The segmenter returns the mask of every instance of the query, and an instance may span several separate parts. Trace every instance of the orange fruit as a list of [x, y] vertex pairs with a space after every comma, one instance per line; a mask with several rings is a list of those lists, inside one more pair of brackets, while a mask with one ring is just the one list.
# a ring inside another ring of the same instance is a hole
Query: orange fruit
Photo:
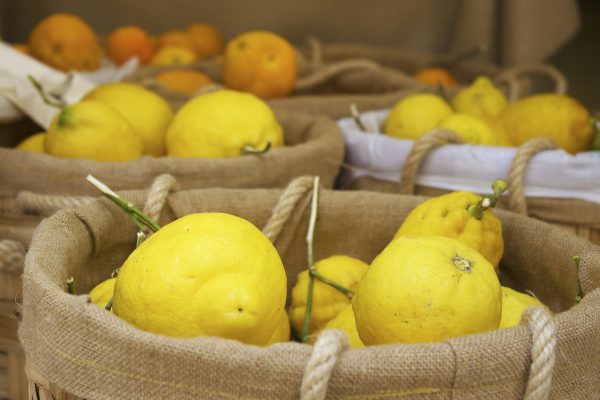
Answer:
[[419, 70], [415, 73], [414, 78], [423, 83], [435, 86], [439, 84], [448, 87], [452, 87], [458, 84], [456, 80], [449, 71], [443, 68], [439, 67], [427, 67]]
[[228, 42], [225, 51], [222, 72], [223, 81], [229, 87], [236, 90], [249, 92], [263, 98], [273, 98], [286, 96], [293, 90], [297, 77], [297, 62], [295, 50], [287, 40], [273, 33], [265, 31], [251, 31], [238, 36]]
[[63, 71], [74, 69], [79, 70], [96, 70], [100, 65], [102, 51], [99, 45], [97, 36], [90, 26], [80, 18], [74, 15], [63, 13], [56, 13], [44, 19], [36, 25], [30, 34], [28, 43], [31, 54], [46, 64]]
[[185, 65], [192, 64], [197, 58], [195, 53], [190, 49], [186, 47], [172, 46], [168, 46], [159, 50], [154, 56], [151, 61], [151, 65], [159, 66], [180, 65]]
[[177, 47], [184, 47], [194, 51], [194, 45], [192, 44], [192, 40], [188, 34], [182, 31], [173, 30], [168, 32], [164, 33], [158, 37], [158, 45], [159, 49], [176, 46]]
[[141, 28], [137, 26], [125, 26], [115, 30], [108, 36], [106, 46], [107, 54], [116, 64], [121, 65], [133, 57], [137, 57], [142, 64], [148, 64], [154, 54], [154, 47], [150, 36]]
[[27, 45], [23, 43], [15, 43], [11, 45], [13, 48], [14, 49], [25, 54], [29, 54], [29, 49]]
[[220, 53], [223, 48], [223, 40], [219, 31], [212, 25], [204, 23], [194, 23], [187, 28], [186, 32], [191, 40], [195, 52], [200, 58]]
[[185, 94], [190, 96], [194, 94], [202, 87], [212, 83], [212, 80], [206, 75], [200, 72], [188, 70], [169, 70], [171, 71], [166, 71], [159, 74], [155, 77], [158, 81], [172, 91]]

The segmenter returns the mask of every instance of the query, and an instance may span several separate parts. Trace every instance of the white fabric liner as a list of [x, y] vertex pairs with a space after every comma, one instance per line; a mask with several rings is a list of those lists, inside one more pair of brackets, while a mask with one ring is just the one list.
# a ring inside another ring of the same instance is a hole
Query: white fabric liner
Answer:
[[[491, 193], [490, 185], [496, 179], [501, 178], [506, 179], [511, 163], [516, 153], [516, 148], [469, 145], [457, 145], [449, 144], [435, 148], [424, 161], [416, 179], [418, 185], [449, 190], [464, 190], [479, 193]], [[554, 150], [541, 152], [531, 159], [524, 178], [526, 196], [531, 197], [564, 198], [573, 198], [600, 203], [600, 152], [583, 152], [574, 156], [562, 150]], [[382, 134], [381, 129], [389, 110], [362, 113], [361, 119], [366, 127], [371, 133], [365, 133], [360, 130], [352, 118], [339, 119], [338, 123], [344, 134], [346, 145], [346, 162], [354, 167], [350, 172], [352, 179], [366, 176], [393, 182], [400, 182], [401, 169], [412, 146], [412, 141], [398, 139]]]

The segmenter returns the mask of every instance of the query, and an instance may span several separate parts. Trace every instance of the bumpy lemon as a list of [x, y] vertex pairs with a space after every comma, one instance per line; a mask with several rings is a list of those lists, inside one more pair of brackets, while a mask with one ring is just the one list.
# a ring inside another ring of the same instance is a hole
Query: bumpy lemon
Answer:
[[507, 328], [519, 325], [522, 315], [527, 308], [533, 306], [545, 306], [537, 298], [514, 290], [510, 288], [502, 286], [502, 316], [499, 328]]
[[359, 336], [365, 345], [400, 343], [434, 342], [464, 335], [490, 331], [498, 328], [502, 311], [502, 298], [499, 280], [491, 264], [477, 252], [457, 240], [439, 236], [424, 237], [403, 237], [393, 240], [375, 259], [359, 285], [358, 290], [352, 301]]
[[98, 101], [112, 108], [125, 118], [142, 141], [144, 146], [144, 154], [155, 156], [161, 156], [165, 154], [165, 137], [166, 131], [173, 117], [173, 112], [169, 104], [161, 97], [153, 92], [138, 85], [127, 83], [111, 83], [102, 85], [87, 94], [84, 98]]
[[486, 116], [487, 117], [497, 117], [508, 106], [508, 100], [502, 91], [495, 87], [491, 80], [484, 76], [480, 76], [468, 87], [460, 91], [454, 98], [452, 103], [454, 108], [457, 112], [469, 114], [478, 117]]
[[407, 97], [397, 103], [390, 112], [384, 124], [384, 133], [388, 135], [404, 139], [414, 140], [430, 130], [437, 127], [441, 121], [453, 113], [451, 108], [441, 97], [431, 94], [416, 94]]
[[501, 120], [497, 118], [483, 116], [479, 117], [482, 121], [486, 123], [493, 133], [497, 146], [508, 147], [512, 147], [513, 145], [503, 124]]
[[576, 100], [566, 95], [554, 94], [541, 94], [522, 99], [509, 105], [503, 112], [500, 117], [513, 143], [518, 146], [535, 137], [544, 136], [552, 138], [560, 147], [573, 154], [589, 149], [593, 137], [594, 131], [588, 111]]
[[39, 153], [45, 153], [44, 145], [46, 134], [45, 132], [41, 132], [28, 137], [21, 142], [16, 146], [16, 149], [24, 151]]
[[247, 344], [266, 345], [271, 341], [276, 330], [281, 328], [281, 313], [285, 310], [286, 294], [286, 274], [280, 258], [275, 248], [262, 232], [249, 222], [233, 215], [218, 213], [189, 214], [163, 227], [135, 249], [122, 266], [117, 277], [113, 301], [113, 310], [115, 314], [141, 329], [166, 336], [179, 337], [214, 336], [238, 340]]
[[265, 150], [270, 142], [270, 147], [279, 147], [283, 145], [283, 129], [279, 124], [273, 112], [266, 103], [254, 95], [230, 90], [220, 90], [201, 95], [186, 103], [176, 114], [168, 130], [166, 139], [168, 155], [183, 157], [199, 157], [220, 158], [241, 156], [248, 149], [255, 151]]
[[[350, 303], [350, 297], [329, 285], [315, 279], [313, 289], [313, 298], [310, 328], [310, 334], [313, 335], [322, 330], [329, 321], [336, 317], [341, 310]], [[368, 265], [360, 260], [351, 257], [340, 255], [336, 255], [321, 260], [315, 263], [316, 270], [325, 277], [352, 291], [356, 289], [358, 283], [368, 269]], [[306, 270], [298, 274], [297, 282], [292, 290], [289, 314], [292, 328], [297, 335], [301, 335], [306, 309], [308, 282], [309, 276]]]
[[288, 316], [284, 309], [279, 314], [278, 319], [278, 323], [274, 332], [271, 338], [268, 342], [268, 345], [276, 343], [285, 342], [290, 341], [290, 324]]
[[457, 113], [447, 117], [440, 123], [439, 127], [453, 131], [466, 143], [470, 144], [485, 145], [493, 146], [498, 144], [498, 139], [489, 125], [481, 119], [477, 117], [467, 114]]
[[142, 142], [134, 132], [130, 124], [118, 113], [111, 108], [97, 101], [91, 100], [85, 100], [74, 105], [64, 108], [53, 120], [47, 132], [45, 143], [45, 148], [48, 153], [59, 157], [88, 159], [100, 161], [127, 161], [139, 158], [142, 153]]
[[90, 301], [94, 304], [100, 307], [104, 308], [112, 298], [113, 296], [116, 280], [116, 278], [110, 278], [100, 283], [91, 290], [88, 294]]
[[156, 66], [188, 65], [194, 63], [197, 59], [197, 57], [193, 50], [185, 47], [179, 46], [168, 46], [161, 49], [155, 54], [150, 63], [151, 65]]
[[353, 309], [351, 304], [349, 304], [343, 308], [337, 316], [326, 324], [324, 330], [331, 329], [337, 329], [341, 330], [345, 332], [348, 338], [349, 343], [352, 348], [363, 348], [365, 347], [360, 338], [357, 331]]
[[483, 212], [480, 220], [468, 214], [467, 207], [472, 204], [478, 204], [481, 200], [481, 196], [467, 192], [454, 192], [427, 200], [416, 207], [411, 211], [397, 232], [395, 238], [402, 236], [430, 236], [435, 235], [444, 236], [456, 239], [482, 254], [498, 271], [498, 266], [503, 254], [504, 246], [501, 221], [496, 217], [490, 209]]

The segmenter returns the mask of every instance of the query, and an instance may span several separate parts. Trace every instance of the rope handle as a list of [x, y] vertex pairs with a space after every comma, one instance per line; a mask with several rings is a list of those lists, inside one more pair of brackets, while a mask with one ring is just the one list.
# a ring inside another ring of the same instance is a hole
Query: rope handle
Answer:
[[415, 191], [417, 173], [430, 151], [440, 145], [447, 143], [462, 144], [463, 140], [453, 131], [441, 129], [435, 129], [419, 137], [414, 143], [403, 165], [401, 173], [400, 194], [412, 195]]
[[2, 239], [0, 242], [0, 273], [8, 272], [9, 273], [21, 272], [23, 267], [26, 251], [25, 245], [19, 241], [8, 239]]
[[517, 152], [511, 164], [508, 174], [507, 180], [509, 191], [508, 197], [510, 210], [528, 216], [528, 212], [524, 187], [524, 181], [525, 171], [532, 157], [542, 151], [558, 149], [558, 145], [551, 139], [547, 137], [537, 137], [530, 140], [518, 148]]
[[507, 83], [508, 87], [508, 98], [511, 103], [521, 98], [526, 94], [523, 90], [523, 85], [518, 83], [519, 77], [524, 77], [530, 75], [540, 75], [548, 77], [554, 82], [554, 93], [565, 94], [568, 89], [568, 83], [566, 78], [562, 72], [556, 68], [548, 64], [538, 63], [508, 68], [494, 77], [494, 82], [497, 84]]
[[298, 78], [295, 85], [294, 93], [300, 93], [309, 91], [334, 79], [350, 71], [365, 70], [374, 70], [382, 68], [379, 64], [371, 60], [365, 59], [349, 59], [334, 62], [323, 65], [312, 72], [304, 76]]

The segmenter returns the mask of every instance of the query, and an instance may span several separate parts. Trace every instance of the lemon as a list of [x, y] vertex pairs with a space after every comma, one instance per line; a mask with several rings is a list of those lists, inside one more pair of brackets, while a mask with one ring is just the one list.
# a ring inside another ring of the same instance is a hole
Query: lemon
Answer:
[[46, 135], [45, 131], [28, 137], [21, 142], [16, 146], [16, 149], [24, 151], [39, 153], [45, 153], [44, 147], [44, 143]]
[[268, 344], [281, 324], [281, 313], [285, 310], [286, 294], [286, 277], [284, 268], [276, 249], [263, 233], [248, 221], [232, 215], [220, 213], [199, 213], [185, 216], [163, 227], [137, 247], [124, 263], [118, 274], [113, 301], [113, 310], [116, 315], [143, 330], [167, 336], [180, 337], [213, 336], [238, 340], [247, 344], [264, 345]]
[[[310, 326], [311, 335], [316, 334], [346, 306], [350, 303], [350, 298], [345, 294], [327, 284], [315, 279], [313, 289], [313, 299]], [[336, 255], [321, 260], [315, 263], [316, 270], [323, 276], [352, 291], [356, 289], [358, 283], [368, 269], [368, 265], [360, 260], [348, 256]], [[306, 310], [308, 281], [309, 277], [307, 269], [298, 275], [296, 284], [292, 289], [289, 313], [292, 328], [297, 335], [301, 335]]]
[[512, 147], [513, 145], [503, 124], [501, 120], [493, 117], [483, 116], [479, 117], [482, 121], [486, 123], [493, 133], [497, 146]]
[[349, 304], [343, 308], [336, 317], [327, 323], [324, 330], [331, 329], [337, 329], [341, 330], [345, 332], [348, 338], [349, 343], [352, 348], [363, 348], [365, 347], [360, 338], [357, 331], [353, 309], [351, 304]]
[[230, 90], [219, 90], [198, 96], [187, 103], [177, 112], [168, 130], [166, 139], [168, 155], [183, 157], [201, 157], [218, 158], [233, 157], [242, 155], [247, 147], [257, 150], [265, 149], [270, 142], [271, 147], [278, 147], [283, 145], [283, 131], [273, 112], [266, 103], [254, 95]]
[[45, 148], [48, 153], [59, 157], [72, 158], [82, 158], [100, 161], [127, 161], [139, 158], [142, 153], [142, 143], [128, 122], [119, 114], [109, 107], [97, 101], [91, 100], [86, 100], [65, 108], [55, 116], [47, 132]]
[[394, 240], [377, 256], [359, 285], [358, 290], [352, 301], [359, 336], [365, 345], [374, 345], [392, 343], [414, 343], [439, 341], [455, 337], [498, 329], [501, 317], [502, 297], [498, 278], [491, 264], [477, 252], [457, 240], [441, 236], [415, 237], [404, 236]]
[[288, 316], [284, 309], [279, 314], [278, 319], [278, 323], [273, 334], [271, 338], [267, 343], [268, 345], [276, 343], [285, 342], [290, 341], [290, 324]]
[[169, 104], [161, 97], [153, 92], [138, 85], [127, 83], [108, 83], [100, 86], [87, 94], [84, 98], [98, 101], [110, 107], [125, 118], [142, 141], [144, 146], [143, 153], [154, 156], [161, 156], [165, 154], [165, 137], [166, 131], [173, 117], [173, 112]]
[[441, 97], [431, 94], [415, 94], [407, 97], [401, 100], [393, 107], [386, 120], [384, 126], [384, 130], [385, 134], [403, 139], [415, 140], [425, 133], [438, 126], [441, 121], [453, 113], [452, 109]]
[[498, 266], [503, 254], [504, 246], [501, 221], [488, 209], [482, 213], [482, 218], [478, 219], [470, 215], [467, 209], [471, 204], [477, 204], [482, 200], [481, 196], [467, 192], [453, 192], [430, 199], [420, 204], [411, 211], [397, 232], [395, 238], [402, 236], [444, 236], [456, 239], [482, 254], [498, 271]]
[[502, 286], [502, 316], [500, 324], [500, 328], [507, 328], [519, 325], [521, 320], [522, 315], [526, 309], [531, 306], [545, 306], [537, 298], [514, 290], [510, 288]]
[[197, 59], [196, 53], [190, 49], [185, 47], [179, 46], [168, 46], [161, 49], [155, 54], [150, 63], [151, 65], [158, 66], [188, 65], [194, 63]]
[[468, 87], [460, 91], [454, 98], [452, 103], [455, 110], [460, 113], [464, 113], [479, 117], [485, 116], [488, 117], [497, 117], [508, 106], [508, 100], [502, 91], [495, 87], [491, 80], [484, 76], [480, 76]]
[[457, 113], [447, 117], [440, 123], [439, 127], [453, 131], [466, 143], [480, 145], [488, 145], [493, 146], [498, 144], [498, 141], [493, 131], [488, 124], [478, 117], [466, 114]]
[[500, 116], [512, 142], [518, 146], [535, 137], [544, 136], [551, 137], [560, 147], [573, 154], [586, 150], [590, 147], [594, 132], [589, 113], [578, 101], [566, 95], [554, 94], [541, 94], [525, 98], [509, 105]]
[[110, 278], [100, 283], [91, 290], [88, 294], [90, 301], [94, 304], [100, 307], [105, 308], [108, 303], [113, 297], [114, 289], [116, 281], [116, 278]]

